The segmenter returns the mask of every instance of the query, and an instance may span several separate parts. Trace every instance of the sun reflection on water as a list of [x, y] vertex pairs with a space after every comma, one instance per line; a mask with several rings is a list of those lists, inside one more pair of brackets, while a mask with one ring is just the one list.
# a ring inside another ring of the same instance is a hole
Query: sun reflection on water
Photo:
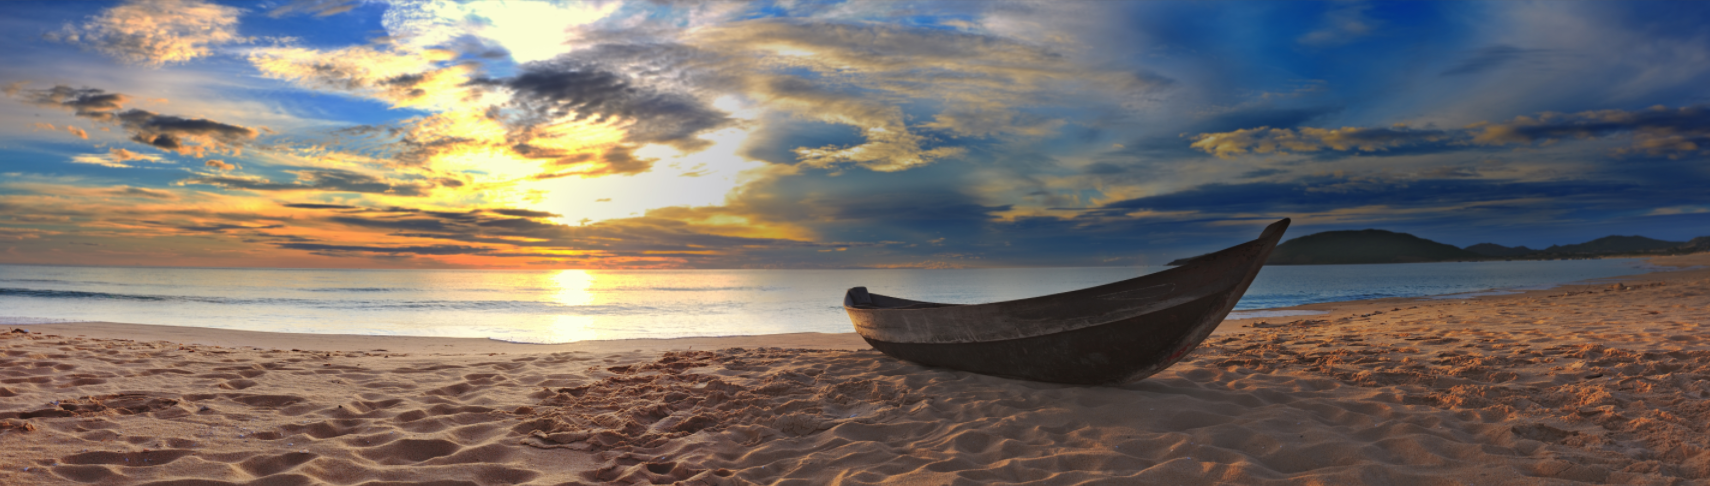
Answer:
[[[596, 294], [590, 290], [596, 282], [598, 274], [584, 270], [564, 270], [550, 277], [557, 290], [552, 298], [556, 303], [567, 306], [581, 306], [597, 304]], [[595, 316], [584, 314], [560, 314], [552, 316], [548, 329], [543, 331], [548, 342], [569, 342], [600, 339], [601, 333], [594, 328]]]

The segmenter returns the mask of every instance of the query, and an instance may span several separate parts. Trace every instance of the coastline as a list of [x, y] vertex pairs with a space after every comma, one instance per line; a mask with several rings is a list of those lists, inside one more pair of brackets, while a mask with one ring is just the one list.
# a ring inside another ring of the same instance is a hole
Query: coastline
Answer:
[[[421, 483], [462, 484], [845, 484], [991, 482], [1062, 484], [1113, 482], [1188, 484], [1684, 484], [1710, 478], [1710, 379], [1710, 269], [1699, 268], [1460, 300], [1405, 298], [1311, 304], [1286, 309], [1324, 311], [1322, 315], [1231, 320], [1181, 363], [1142, 382], [1096, 388], [1029, 382], [917, 366], [875, 353], [851, 333], [579, 342], [559, 345], [515, 344], [484, 339], [290, 334], [109, 323], [15, 324], [29, 333], [0, 333], [0, 483], [113, 485], [198, 480], [205, 484]], [[1707, 266], [1710, 254], [1652, 259], [1659, 266]]]
[[[95, 321], [66, 321], [46, 323], [0, 325], [9, 329], [21, 329], [53, 335], [76, 336], [98, 339], [125, 339], [143, 342], [161, 341], [177, 343], [265, 349], [296, 349], [322, 351], [365, 351], [383, 349], [391, 352], [442, 355], [450, 354], [592, 352], [607, 350], [663, 351], [680, 350], [704, 350], [731, 347], [775, 347], [822, 350], [860, 350], [870, 348], [857, 334], [806, 332], [734, 336], [592, 340], [553, 344], [515, 343], [485, 338], [290, 333]], [[1435, 305], [1474, 299], [1523, 299], [1569, 289], [1589, 288], [1616, 282], [1647, 280], [1649, 276], [1680, 272], [1671, 270], [1600, 279], [1609, 283], [1564, 283], [1543, 289], [1519, 290], [1497, 295], [1472, 295], [1464, 299], [1441, 296], [1399, 297], [1313, 303], [1285, 307], [1236, 311], [1212, 335], [1226, 334], [1254, 322], [1305, 319], [1338, 319], [1400, 306]], [[1695, 266], [1710, 266], [1710, 253], [1647, 258], [1646, 263], [1659, 267], [1689, 268]], [[1239, 314], [1297, 312], [1302, 314], [1277, 316], [1261, 315], [1246, 317]]]

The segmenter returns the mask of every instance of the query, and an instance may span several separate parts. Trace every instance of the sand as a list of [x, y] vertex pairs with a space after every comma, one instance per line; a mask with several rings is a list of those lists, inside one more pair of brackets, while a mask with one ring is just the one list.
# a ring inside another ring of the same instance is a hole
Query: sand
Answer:
[[[1622, 281], [1462, 300], [1392, 299], [1301, 306], [1325, 315], [1228, 321], [1185, 361], [1145, 381], [1120, 386], [1086, 387], [1027, 382], [913, 365], [873, 352], [851, 333], [591, 342], [546, 347], [467, 339], [297, 335], [105, 323], [27, 325], [0, 335], [0, 484], [352, 485], [662, 484], [1706, 484], [1710, 477], [1710, 269], [1633, 276]], [[1654, 260], [1664, 265], [1710, 265], [1710, 254]]]

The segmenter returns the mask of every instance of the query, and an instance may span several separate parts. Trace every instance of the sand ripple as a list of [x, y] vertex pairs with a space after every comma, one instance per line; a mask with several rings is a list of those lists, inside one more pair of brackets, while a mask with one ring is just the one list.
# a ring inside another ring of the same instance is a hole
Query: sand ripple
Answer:
[[186, 485], [843, 484], [1706, 484], [1710, 476], [1710, 293], [1710, 270], [1602, 287], [1587, 286], [1466, 301], [1380, 301], [1340, 304], [1332, 313], [1284, 322], [1232, 322], [1180, 364], [1143, 382], [1110, 388], [1043, 384], [923, 367], [870, 351], [817, 351], [756, 347], [705, 350], [442, 354], [253, 349], [21, 333], [0, 333], [0, 484]]

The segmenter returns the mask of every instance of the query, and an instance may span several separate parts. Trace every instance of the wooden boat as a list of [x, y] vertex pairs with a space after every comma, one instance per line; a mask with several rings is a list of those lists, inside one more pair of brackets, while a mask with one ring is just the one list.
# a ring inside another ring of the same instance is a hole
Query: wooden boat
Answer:
[[1175, 268], [1114, 283], [1052, 295], [1003, 302], [967, 305], [923, 302], [870, 293], [863, 286], [848, 290], [843, 304], [858, 333], [873, 347], [891, 356], [925, 365], [1031, 380], [1075, 384], [1107, 384], [1139, 380], [1162, 371], [1191, 352], [1221, 323], [1250, 285], [1291, 221], [1286, 218], [1268, 226], [1256, 240], [1199, 257]]

